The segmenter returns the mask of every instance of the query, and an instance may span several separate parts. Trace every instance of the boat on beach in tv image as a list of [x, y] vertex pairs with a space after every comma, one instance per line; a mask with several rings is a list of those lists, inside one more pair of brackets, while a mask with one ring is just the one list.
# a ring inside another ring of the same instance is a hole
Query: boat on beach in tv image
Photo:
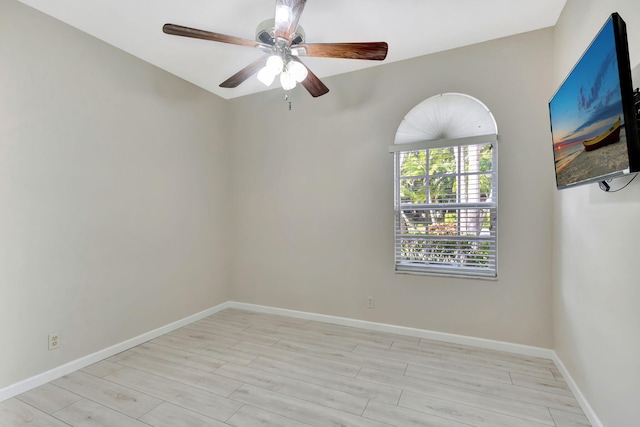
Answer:
[[591, 151], [616, 142], [620, 141], [621, 120], [619, 116], [617, 121], [604, 133], [594, 138], [589, 140], [583, 141], [585, 151]]
[[549, 103], [557, 184], [559, 188], [573, 184], [621, 173], [629, 168], [629, 158], [626, 137], [622, 97], [613, 21], [609, 20], [605, 25], [553, 97]]

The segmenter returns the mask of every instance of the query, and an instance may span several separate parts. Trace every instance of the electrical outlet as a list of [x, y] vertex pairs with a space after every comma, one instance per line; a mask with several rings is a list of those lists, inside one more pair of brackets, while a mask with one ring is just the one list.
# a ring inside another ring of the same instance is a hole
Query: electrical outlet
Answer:
[[56, 334], [50, 334], [48, 337], [48, 350], [52, 350], [56, 349], [60, 347], [60, 338], [59, 334], [55, 333]]
[[367, 300], [367, 306], [369, 309], [373, 309], [374, 307], [374, 298], [371, 296], [369, 296]]

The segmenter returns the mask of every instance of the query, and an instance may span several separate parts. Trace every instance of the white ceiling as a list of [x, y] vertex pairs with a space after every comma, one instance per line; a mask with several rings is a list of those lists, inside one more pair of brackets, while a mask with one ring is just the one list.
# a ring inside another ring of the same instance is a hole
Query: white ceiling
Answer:
[[[254, 40], [257, 24], [274, 16], [275, 0], [18, 0], [226, 99], [237, 97], [269, 89], [252, 77], [235, 89], [219, 88], [220, 83], [263, 54], [257, 49], [202, 40], [166, 35], [162, 31], [163, 24], [171, 23]], [[385, 41], [389, 44], [389, 54], [384, 62], [342, 59], [303, 58], [304, 63], [320, 78], [436, 52], [555, 25], [566, 0], [308, 0], [300, 22], [306, 33], [306, 41], [311, 43], [340, 42]], [[276, 81], [270, 88], [278, 87]]]

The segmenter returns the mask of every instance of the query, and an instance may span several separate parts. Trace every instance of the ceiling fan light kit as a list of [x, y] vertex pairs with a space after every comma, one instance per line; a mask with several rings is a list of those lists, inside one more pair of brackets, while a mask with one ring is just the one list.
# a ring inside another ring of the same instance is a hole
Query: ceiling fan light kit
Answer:
[[294, 89], [297, 84], [305, 80], [308, 75], [308, 70], [304, 65], [289, 58], [285, 55], [274, 55], [269, 56], [264, 67], [258, 72], [257, 76], [258, 80], [267, 86], [271, 85], [276, 76], [280, 75], [280, 82], [283, 89], [288, 91]]
[[293, 90], [299, 82], [314, 98], [326, 94], [330, 90], [299, 60], [300, 56], [372, 60], [385, 60], [389, 46], [384, 42], [330, 43], [306, 43], [304, 30], [297, 25], [307, 0], [276, 0], [275, 19], [267, 20], [258, 25], [255, 41], [172, 24], [164, 24], [163, 31], [167, 34], [200, 39], [257, 48], [266, 54], [250, 64], [219, 85], [222, 87], [231, 88], [237, 87], [255, 73], [259, 81], [268, 86], [272, 84], [276, 76], [280, 75], [280, 84], [285, 91]]

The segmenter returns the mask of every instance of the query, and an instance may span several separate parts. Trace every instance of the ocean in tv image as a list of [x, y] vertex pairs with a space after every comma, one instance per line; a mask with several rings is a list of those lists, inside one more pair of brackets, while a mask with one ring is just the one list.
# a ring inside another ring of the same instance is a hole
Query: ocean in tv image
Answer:
[[606, 175], [627, 169], [629, 164], [619, 75], [613, 22], [610, 18], [603, 28], [549, 103], [556, 173], [558, 188], [568, 184]]

